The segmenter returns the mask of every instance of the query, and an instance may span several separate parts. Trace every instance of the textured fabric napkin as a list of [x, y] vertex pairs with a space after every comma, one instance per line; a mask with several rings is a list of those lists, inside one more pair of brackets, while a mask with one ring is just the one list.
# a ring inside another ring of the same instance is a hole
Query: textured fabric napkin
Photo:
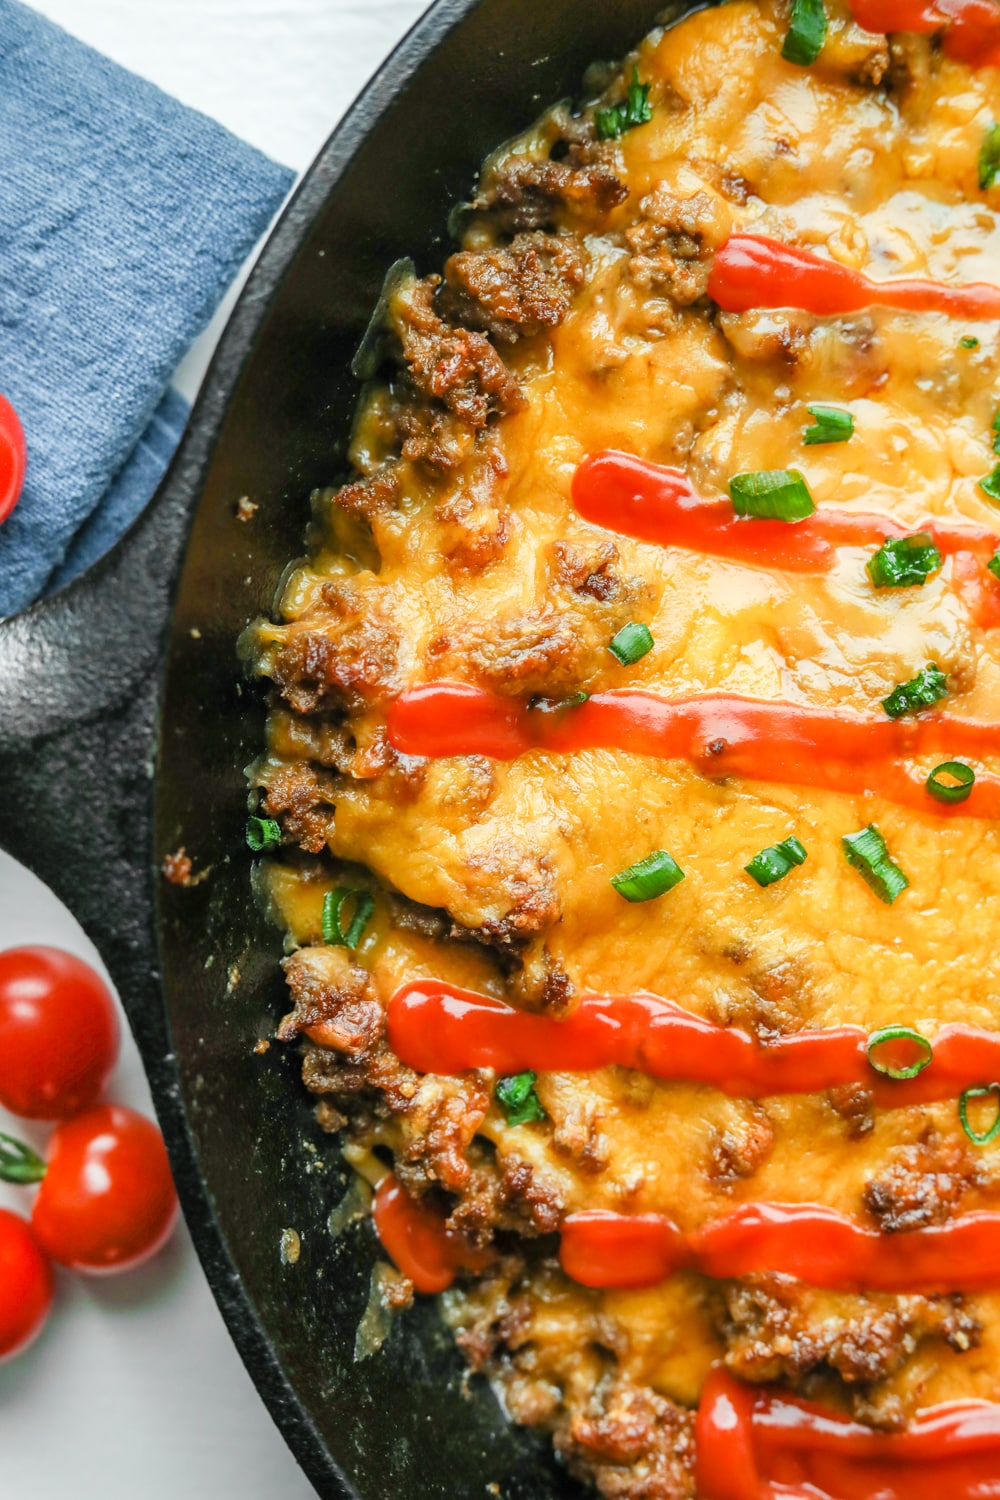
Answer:
[[166, 466], [187, 415], [184, 401], [167, 384], [193, 338], [205, 326], [246, 256], [280, 205], [294, 176], [201, 115], [119, 67], [14, 0], [0, 1], [0, 390], [16, 407], [27, 435], [28, 469], [21, 501], [0, 530], [0, 617], [15, 612], [98, 557], [141, 509]]

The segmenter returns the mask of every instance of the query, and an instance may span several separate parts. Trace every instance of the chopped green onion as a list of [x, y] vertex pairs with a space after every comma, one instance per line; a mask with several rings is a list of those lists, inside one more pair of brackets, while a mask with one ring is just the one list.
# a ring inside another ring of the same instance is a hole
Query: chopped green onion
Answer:
[[281, 828], [277, 821], [272, 819], [253, 816], [248, 819], [246, 830], [246, 841], [249, 848], [254, 852], [259, 852], [269, 850], [281, 844]]
[[882, 700], [882, 706], [889, 717], [895, 719], [907, 714], [917, 713], [946, 697], [948, 692], [946, 676], [935, 663], [928, 663], [913, 679], [897, 685], [886, 699]]
[[[352, 950], [356, 949], [375, 909], [374, 897], [364, 891], [338, 888], [327, 893], [324, 899], [321, 922], [323, 942], [329, 945], [345, 946]], [[341, 912], [344, 905], [349, 899], [355, 902], [354, 915], [345, 933], [341, 923]]]
[[803, 864], [807, 856], [807, 851], [798, 839], [794, 835], [774, 846], [767, 847], [752, 859], [744, 869], [762, 887], [766, 887], [782, 879], [796, 866]]
[[617, 139], [626, 131], [649, 122], [653, 116], [649, 100], [651, 84], [640, 82], [638, 67], [634, 67], [632, 81], [627, 90], [626, 101], [622, 104], [596, 110], [595, 118], [596, 132], [600, 140]]
[[1000, 502], [1000, 463], [994, 467], [989, 475], [979, 481], [979, 486], [990, 499]]
[[987, 564], [987, 569], [996, 577], [1000, 580], [1000, 547], [995, 552], [993, 556]]
[[737, 474], [730, 480], [729, 489], [734, 509], [738, 515], [781, 520], [787, 522], [799, 521], [814, 513], [816, 508], [802, 474], [797, 470], [756, 471]]
[[993, 453], [1000, 454], [1000, 409], [994, 417], [991, 429], [993, 434], [992, 443]]
[[908, 878], [890, 856], [884, 839], [874, 824], [870, 824], [864, 829], [854, 834], [843, 836], [842, 845], [848, 862], [856, 869], [878, 897], [887, 904], [891, 904], [909, 885]]
[[[966, 800], [971, 794], [976, 778], [976, 774], [973, 768], [964, 763], [950, 760], [935, 767], [928, 776], [926, 784], [928, 792], [937, 800], [946, 804], [957, 804]], [[942, 777], [952, 778], [942, 781]]]
[[[973, 1144], [983, 1146], [990, 1144], [1000, 1133], [1000, 1084], [992, 1083], [988, 1085], [968, 1088], [960, 1095], [958, 1109], [961, 1124], [966, 1135]], [[971, 1100], [995, 1096], [997, 1103], [997, 1114], [993, 1122], [985, 1132], [976, 1132], [968, 1120], [968, 1105]]]
[[535, 1089], [537, 1074], [529, 1069], [521, 1073], [499, 1079], [496, 1086], [496, 1095], [502, 1105], [508, 1125], [517, 1126], [546, 1119], [546, 1114]]
[[543, 695], [534, 695], [529, 698], [527, 705], [528, 710], [544, 713], [554, 713], [566, 709], [580, 706], [589, 700], [590, 694], [581, 690], [562, 698], [547, 697]]
[[921, 532], [905, 537], [887, 539], [865, 565], [875, 588], [898, 588], [922, 585], [931, 574], [941, 568], [943, 559], [929, 532]]
[[[879, 1073], [895, 1080], [913, 1079], [933, 1061], [933, 1047], [931, 1042], [919, 1032], [907, 1026], [890, 1025], [872, 1032], [868, 1039], [866, 1050], [870, 1066]], [[900, 1042], [908, 1044], [908, 1049], [917, 1048], [917, 1056], [912, 1062], [899, 1062], [892, 1045]], [[878, 1057], [878, 1052], [890, 1051], [890, 1056]]]
[[630, 622], [620, 629], [610, 643], [609, 649], [622, 665], [633, 665], [653, 649], [654, 641], [648, 626], [644, 623]]
[[1000, 183], [1000, 123], [994, 122], [985, 133], [978, 158], [978, 181], [981, 190], [987, 190]]
[[658, 897], [672, 889], [685, 878], [685, 874], [666, 851], [659, 850], [611, 878], [611, 883], [619, 894], [631, 903], [643, 902]]
[[854, 418], [852, 414], [839, 408], [822, 405], [808, 405], [807, 410], [815, 420], [815, 425], [805, 428], [802, 441], [807, 445], [827, 444], [847, 441], [852, 437], [854, 430]]
[[959, 346], [964, 349], [971, 350], [977, 349], [980, 344], [980, 340], [976, 336], [965, 335], [959, 341]]
[[784, 59], [799, 66], [808, 66], [816, 60], [826, 39], [828, 22], [823, 0], [792, 0], [792, 4], [789, 28], [784, 41], [781, 54]]

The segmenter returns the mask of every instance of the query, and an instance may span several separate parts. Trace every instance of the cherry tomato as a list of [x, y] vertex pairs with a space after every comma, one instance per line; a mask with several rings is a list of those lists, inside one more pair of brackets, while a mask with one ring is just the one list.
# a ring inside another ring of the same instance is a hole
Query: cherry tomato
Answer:
[[21, 424], [14, 409], [4, 397], [0, 394], [0, 522], [6, 519], [16, 504], [23, 486], [27, 457], [25, 438]]
[[149, 1119], [126, 1107], [107, 1105], [88, 1110], [57, 1126], [50, 1144], [47, 1167], [33, 1208], [32, 1223], [39, 1242], [56, 1261], [81, 1272], [112, 1273], [128, 1269], [151, 1257], [167, 1240], [175, 1223], [178, 1206], [165, 1147], [159, 1130]]
[[52, 1302], [53, 1282], [51, 1267], [28, 1222], [13, 1212], [0, 1208], [0, 1360], [13, 1356], [27, 1347], [39, 1333], [46, 1319]]
[[99, 975], [81, 960], [56, 948], [24, 947], [0, 951], [0, 1100], [12, 1113], [27, 1118], [60, 1119], [92, 1104], [101, 1092], [118, 1056], [119, 1026], [113, 998]]

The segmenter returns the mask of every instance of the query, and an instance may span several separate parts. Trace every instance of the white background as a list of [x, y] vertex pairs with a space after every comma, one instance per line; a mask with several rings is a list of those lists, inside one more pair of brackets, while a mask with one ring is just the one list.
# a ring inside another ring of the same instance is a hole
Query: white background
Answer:
[[[259, 1401], [226, 1333], [185, 1232], [181, 1231], [154, 1264], [124, 1277], [89, 1281], [61, 1274], [54, 1313], [42, 1338], [22, 1358], [0, 1366], [0, 1498], [23, 1500], [306, 1500], [313, 1495]], [[425, 6], [423, 0], [35, 0], [36, 9], [293, 168], [304, 170], [361, 85]], [[16, 864], [0, 853], [0, 948], [37, 941], [70, 949], [100, 966], [94, 950], [60, 902]], [[127, 1037], [113, 1092], [120, 1101], [149, 1111], [149, 1098], [134, 1045]], [[219, 318], [182, 366], [178, 383], [192, 397], [220, 325]], [[24, 1191], [0, 1186], [0, 1204], [25, 1209], [30, 1201]], [[18, 1129], [41, 1146], [47, 1132], [25, 1130], [0, 1112], [0, 1129]]]

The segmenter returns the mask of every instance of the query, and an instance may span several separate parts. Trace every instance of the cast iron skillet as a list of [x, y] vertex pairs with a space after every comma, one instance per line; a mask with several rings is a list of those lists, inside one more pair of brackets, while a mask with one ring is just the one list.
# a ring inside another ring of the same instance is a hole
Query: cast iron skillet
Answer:
[[[254, 907], [242, 834], [246, 810], [245, 766], [262, 744], [262, 697], [240, 681], [235, 640], [248, 618], [268, 611], [283, 566], [301, 550], [309, 490], [340, 478], [355, 388], [347, 368], [388, 264], [409, 253], [425, 271], [441, 263], [448, 210], [468, 193], [482, 157], [554, 100], [576, 93], [589, 62], [621, 56], [652, 24], [663, 0], [438, 0], [363, 93], [313, 165], [268, 243], [230, 321], [172, 468], [148, 512], [112, 554], [64, 594], [0, 625], [0, 844], [39, 874], [70, 905], [103, 955], [122, 995], [149, 1076], [187, 1218], [205, 1271], [247, 1367], [291, 1447], [321, 1495], [362, 1500], [570, 1497], [581, 1492], [550, 1459], [546, 1442], [507, 1424], [483, 1383], [462, 1394], [463, 1364], [429, 1304], [397, 1320], [382, 1354], [355, 1365], [352, 1351], [375, 1252], [369, 1227], [357, 1225], [334, 1245], [323, 1225], [345, 1182], [331, 1143], [315, 1127], [294, 1056], [275, 1044], [263, 1057], [252, 1050], [281, 1012], [280, 940]], [[157, 872], [164, 854], [184, 845], [204, 879], [192, 888], [170, 887]], [[286, 1226], [303, 1236], [299, 1264], [282, 1266], [277, 1247]], [[249, 523], [234, 518], [234, 503], [246, 494], [261, 507]]]

